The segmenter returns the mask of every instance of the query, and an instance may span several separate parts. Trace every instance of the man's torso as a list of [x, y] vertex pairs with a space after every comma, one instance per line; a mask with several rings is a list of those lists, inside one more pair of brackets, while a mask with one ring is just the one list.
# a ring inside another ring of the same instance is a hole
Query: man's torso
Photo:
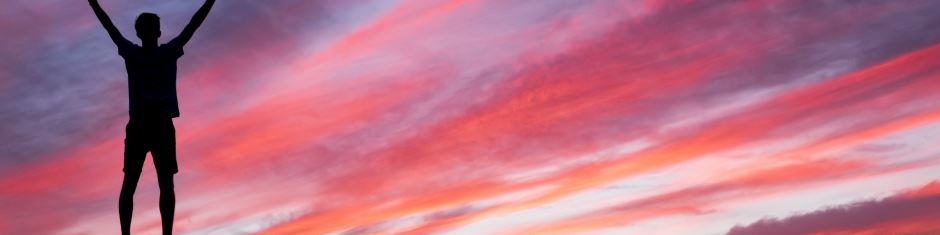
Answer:
[[176, 75], [177, 69], [176, 62], [183, 54], [182, 48], [171, 44], [165, 44], [155, 48], [143, 48], [137, 45], [129, 44], [119, 48], [119, 54], [124, 58], [128, 76], [129, 98], [129, 110], [130, 116], [166, 116], [170, 118], [180, 117], [176, 89]]

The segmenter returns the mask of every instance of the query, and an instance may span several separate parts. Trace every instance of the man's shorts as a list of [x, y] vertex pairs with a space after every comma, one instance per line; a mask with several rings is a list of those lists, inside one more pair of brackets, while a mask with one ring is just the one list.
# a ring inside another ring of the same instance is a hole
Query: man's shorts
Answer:
[[157, 174], [174, 174], [178, 172], [178, 168], [176, 156], [175, 129], [173, 125], [172, 118], [134, 118], [132, 117], [127, 125], [126, 130], [124, 161], [123, 171], [126, 173], [140, 173], [144, 164], [147, 152], [151, 153]]

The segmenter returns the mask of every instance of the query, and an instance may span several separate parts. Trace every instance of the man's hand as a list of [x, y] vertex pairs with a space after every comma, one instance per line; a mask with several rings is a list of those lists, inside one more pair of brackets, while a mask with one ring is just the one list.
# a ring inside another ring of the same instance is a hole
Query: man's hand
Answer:
[[105, 28], [114, 43], [120, 46], [121, 45], [130, 42], [126, 40], [115, 26], [104, 10], [102, 9], [97, 0], [89, 0], [89, 3], [92, 9], [104, 28]]
[[181, 33], [181, 34], [172, 40], [171, 39], [171, 43], [177, 44], [181, 47], [187, 43], [191, 39], [195, 32], [201, 25], [207, 16], [215, 2], [215, 0], [206, 0], [205, 2], [195, 14], [191, 20], [186, 26]]

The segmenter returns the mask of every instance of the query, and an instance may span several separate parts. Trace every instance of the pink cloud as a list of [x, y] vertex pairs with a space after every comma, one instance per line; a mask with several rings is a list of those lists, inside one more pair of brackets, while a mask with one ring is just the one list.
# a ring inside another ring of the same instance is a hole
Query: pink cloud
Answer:
[[[839, 173], [862, 172], [872, 174], [911, 170], [904, 167], [885, 169], [881, 162], [814, 159], [817, 155], [925, 127], [940, 120], [937, 103], [939, 46], [927, 35], [920, 44], [909, 44], [886, 33], [855, 40], [857, 31], [887, 30], [874, 24], [894, 21], [920, 5], [884, 3], [810, 5], [794, 1], [723, 2], [627, 1], [554, 2], [539, 4], [477, 0], [379, 3], [368, 13], [322, 13], [320, 7], [348, 8], [340, 1], [292, 3], [224, 3], [233, 14], [210, 19], [205, 28], [213, 33], [196, 37], [205, 46], [189, 48], [180, 77], [184, 116], [177, 120], [181, 173], [178, 177], [178, 232], [189, 232], [238, 224], [247, 218], [266, 222], [253, 228], [269, 234], [316, 233], [384, 228], [411, 217], [420, 217], [408, 233], [444, 232], [469, 224], [544, 205], [616, 182], [736, 149], [805, 138], [808, 132], [826, 130], [815, 139], [754, 164], [769, 167], [738, 171], [733, 180], [710, 185], [690, 185], [685, 191], [660, 192], [642, 202], [659, 206], [624, 205], [585, 216], [583, 220], [545, 224], [545, 228], [593, 229], [679, 214], [711, 212], [704, 206], [675, 203], [682, 200], [715, 203], [738, 200], [727, 196], [751, 187], [769, 193], [803, 184], [833, 180], [833, 185], [853, 179]], [[120, 117], [82, 132], [96, 138], [69, 141], [36, 156], [0, 148], [0, 154], [18, 153], [9, 172], [0, 173], [0, 198], [14, 202], [0, 206], [0, 233], [83, 231], [110, 231], [120, 177]], [[30, 98], [17, 97], [17, 103], [0, 102], [1, 118], [18, 117], [5, 131], [62, 112], [54, 106], [32, 106], [52, 95], [36, 93]], [[662, 127], [677, 121], [696, 120], [702, 114], [695, 108], [708, 109], [739, 101], [750, 105], [720, 117], [666, 132]], [[68, 107], [123, 103], [119, 72], [110, 81], [114, 87], [79, 105], [74, 97], [63, 101]], [[636, 139], [650, 140], [652, 147], [595, 161], [584, 157]], [[37, 29], [3, 41], [50, 38], [53, 22], [43, 19]], [[843, 69], [823, 77], [806, 76], [831, 69], [827, 63], [831, 58], [851, 59]], [[728, 95], [767, 89], [778, 90], [765, 97], [728, 101]], [[158, 217], [135, 219], [135, 231], [151, 232], [159, 225]], [[550, 173], [516, 181], [505, 180], [510, 175], [553, 167]], [[140, 211], [155, 210], [154, 191], [142, 191]], [[532, 191], [525, 200], [491, 201], [506, 195]], [[0, 89], [17, 90], [23, 83], [0, 80]], [[49, 72], [49, 77], [70, 77], [74, 68]], [[285, 220], [271, 215], [283, 209], [298, 214]], [[20, 140], [20, 132], [0, 132], [2, 139]], [[76, 91], [101, 86], [89, 78]], [[877, 45], [878, 53], [845, 45]], [[10, 30], [7, 17], [0, 17], [0, 32]], [[35, 75], [46, 67], [36, 66], [21, 74]], [[93, 24], [82, 30], [104, 37]], [[360, 14], [355, 21], [343, 22], [345, 14]], [[68, 65], [46, 58], [49, 67]], [[111, 117], [123, 111], [106, 105]], [[45, 48], [27, 56], [48, 56]], [[21, 57], [16, 62], [28, 65], [32, 58]], [[35, 140], [46, 130], [33, 128]], [[780, 166], [782, 160], [804, 163]], [[891, 48], [897, 44], [914, 45], [909, 48]]]

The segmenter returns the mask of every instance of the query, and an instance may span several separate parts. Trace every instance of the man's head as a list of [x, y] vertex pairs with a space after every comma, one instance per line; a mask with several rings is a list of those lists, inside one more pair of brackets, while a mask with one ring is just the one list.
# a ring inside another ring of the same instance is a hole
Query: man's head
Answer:
[[160, 25], [160, 17], [153, 13], [143, 13], [138, 16], [136, 21], [135, 26], [137, 32], [137, 36], [143, 41], [155, 41], [161, 36]]

